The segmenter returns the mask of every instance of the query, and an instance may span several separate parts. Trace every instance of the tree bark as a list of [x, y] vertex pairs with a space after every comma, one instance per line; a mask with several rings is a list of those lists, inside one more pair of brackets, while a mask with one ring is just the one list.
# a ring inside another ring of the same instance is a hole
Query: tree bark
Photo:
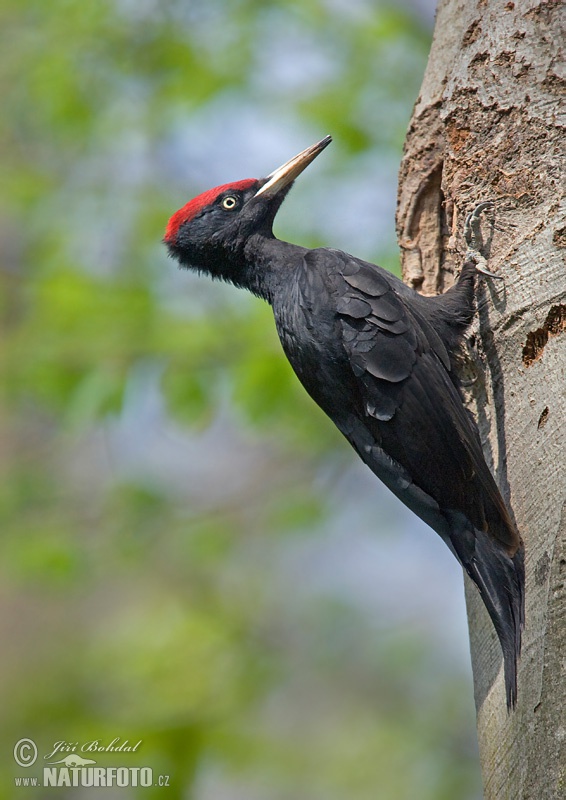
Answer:
[[566, 295], [564, 173], [565, 139], [558, 112], [564, 111], [564, 82], [561, 78], [564, 8], [560, 0], [441, 0], [428, 66], [410, 124], [400, 174], [397, 223], [406, 283], [429, 295], [449, 288], [466, 249], [462, 233], [465, 214], [483, 200], [495, 200], [494, 224], [484, 224], [488, 266], [505, 280], [480, 279], [477, 322], [469, 338], [463, 371], [469, 385], [470, 402], [479, 424], [486, 458], [511, 509], [526, 545], [526, 624], [519, 670], [518, 709], [506, 712], [501, 651], [487, 612], [468, 581], [466, 586], [481, 765], [486, 799], [566, 798]]

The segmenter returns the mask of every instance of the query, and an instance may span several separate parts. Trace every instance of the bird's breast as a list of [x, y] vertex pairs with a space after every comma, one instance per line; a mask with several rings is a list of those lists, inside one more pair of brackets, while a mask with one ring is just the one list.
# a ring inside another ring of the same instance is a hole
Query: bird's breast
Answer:
[[322, 409], [335, 420], [351, 404], [356, 392], [351, 384], [353, 377], [343, 345], [334, 299], [321, 281], [317, 282], [312, 280], [308, 285], [293, 284], [273, 305], [277, 331], [284, 351], [294, 371], [306, 390]]

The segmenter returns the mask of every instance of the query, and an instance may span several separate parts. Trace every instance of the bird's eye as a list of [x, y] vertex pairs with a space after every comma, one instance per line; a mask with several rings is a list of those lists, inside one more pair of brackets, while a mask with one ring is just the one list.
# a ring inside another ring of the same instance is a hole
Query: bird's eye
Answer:
[[236, 197], [232, 196], [226, 196], [221, 203], [222, 208], [226, 210], [232, 210], [236, 208], [238, 201]]

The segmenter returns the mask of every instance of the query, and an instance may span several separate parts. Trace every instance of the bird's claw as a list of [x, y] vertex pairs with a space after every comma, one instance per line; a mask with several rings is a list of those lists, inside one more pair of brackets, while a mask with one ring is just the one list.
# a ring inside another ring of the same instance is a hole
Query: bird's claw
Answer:
[[481, 227], [480, 218], [481, 214], [494, 206], [494, 201], [484, 201], [476, 206], [473, 211], [467, 215], [464, 226], [464, 237], [468, 247], [465, 257], [465, 261], [471, 261], [475, 264], [476, 270], [482, 274], [495, 279], [502, 280], [502, 277], [492, 272], [487, 269], [487, 259], [482, 255], [481, 250], [483, 243], [481, 233]]
[[487, 269], [487, 260], [483, 257], [479, 251], [472, 249], [468, 249], [465, 255], [465, 261], [469, 261], [473, 262], [477, 271], [482, 274], [498, 280], [503, 280], [503, 277], [492, 272]]

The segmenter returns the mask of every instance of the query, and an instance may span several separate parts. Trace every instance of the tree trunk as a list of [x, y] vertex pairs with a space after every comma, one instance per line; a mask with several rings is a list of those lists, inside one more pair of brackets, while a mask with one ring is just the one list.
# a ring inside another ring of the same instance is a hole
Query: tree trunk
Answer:
[[497, 637], [477, 593], [466, 584], [481, 764], [486, 799], [566, 798], [566, 436], [566, 267], [564, 263], [566, 228], [563, 188], [565, 138], [559, 122], [561, 79], [564, 7], [559, 0], [441, 0], [428, 66], [410, 125], [401, 169], [397, 223], [406, 282], [426, 294], [439, 293], [451, 285], [465, 249], [462, 232], [465, 214], [483, 200], [495, 200], [494, 225], [485, 222], [484, 254], [489, 254], [488, 268], [504, 277], [504, 282], [482, 279], [478, 291], [478, 313], [463, 367], [468, 378], [471, 405], [479, 424], [486, 457], [513, 512], [526, 546], [526, 625], [519, 671], [518, 709], [508, 715], [505, 705], [502, 659]]

